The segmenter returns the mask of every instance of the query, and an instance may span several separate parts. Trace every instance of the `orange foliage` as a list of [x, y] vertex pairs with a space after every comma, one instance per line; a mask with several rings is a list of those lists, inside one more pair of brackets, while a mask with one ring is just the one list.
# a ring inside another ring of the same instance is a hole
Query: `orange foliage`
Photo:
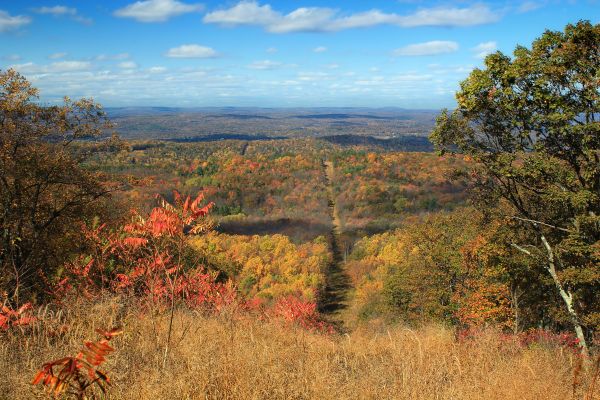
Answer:
[[315, 331], [325, 333], [333, 333], [333, 327], [324, 321], [317, 310], [316, 303], [303, 300], [293, 296], [288, 296], [279, 299], [274, 305], [273, 310], [273, 315], [277, 318], [281, 318], [288, 323], [296, 324], [310, 331]]
[[335, 174], [345, 178], [335, 182], [338, 206], [346, 226], [350, 227], [363, 228], [373, 225], [377, 227], [387, 228], [395, 226], [408, 214], [414, 214], [422, 212], [443, 209], [451, 209], [465, 200], [466, 181], [452, 180], [450, 175], [456, 169], [461, 170], [466, 163], [458, 157], [437, 158], [434, 154], [424, 153], [367, 153], [360, 151], [355, 151], [348, 154], [338, 154], [334, 156]]
[[355, 284], [357, 306], [363, 317], [380, 315], [412, 322], [421, 322], [429, 320], [439, 320], [472, 327], [495, 324], [503, 328], [509, 328], [513, 322], [511, 303], [505, 268], [500, 264], [496, 264], [494, 256], [499, 252], [488, 239], [495, 226], [491, 226], [482, 234], [479, 222], [479, 215], [473, 210], [468, 209], [445, 213], [432, 214], [419, 221], [412, 221], [404, 228], [364, 238], [357, 243], [346, 265]]
[[64, 357], [44, 364], [32, 381], [33, 385], [42, 384], [56, 399], [65, 393], [73, 394], [77, 399], [85, 399], [95, 384], [102, 392], [106, 394], [106, 385], [110, 385], [110, 380], [106, 373], [98, 368], [106, 361], [106, 356], [115, 350], [108, 344], [113, 337], [123, 333], [120, 329], [114, 328], [109, 331], [95, 330], [103, 338], [96, 342], [86, 341], [81, 351], [75, 356]]
[[21, 326], [26, 326], [30, 325], [38, 320], [35, 316], [31, 315], [32, 305], [31, 303], [26, 303], [16, 310], [13, 309], [6, 305], [3, 305], [0, 309], [0, 331], [6, 331], [13, 327]]
[[143, 295], [155, 304], [165, 303], [176, 298], [191, 306], [198, 307], [202, 305], [212, 308], [220, 306], [222, 302], [231, 297], [232, 287], [216, 282], [216, 274], [206, 271], [202, 265], [184, 265], [183, 254], [187, 245], [188, 235], [204, 233], [212, 227], [210, 221], [206, 217], [213, 203], [201, 206], [204, 197], [200, 193], [194, 200], [189, 196], [183, 198], [179, 193], [174, 192], [175, 206], [160, 198], [160, 205], [154, 208], [146, 219], [134, 210], [132, 222], [112, 231], [107, 231], [105, 224], [91, 228], [83, 227], [89, 242], [91, 254], [81, 256], [75, 261], [65, 266], [65, 276], [56, 283], [54, 293], [59, 299], [72, 290], [89, 297], [95, 296], [105, 290], [136, 295]]

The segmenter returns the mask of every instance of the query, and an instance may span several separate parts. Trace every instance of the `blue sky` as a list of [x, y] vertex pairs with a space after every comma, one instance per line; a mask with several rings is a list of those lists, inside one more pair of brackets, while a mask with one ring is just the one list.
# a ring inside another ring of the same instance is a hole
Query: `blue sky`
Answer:
[[190, 0], [46, 1], [0, 0], [0, 69], [16, 68], [40, 89], [42, 102], [57, 102], [65, 95], [75, 98], [92, 97], [106, 106], [257, 106], [261, 107], [348, 106], [423, 108], [452, 107], [458, 83], [475, 67], [481, 66], [485, 54], [498, 50], [511, 54], [516, 44], [528, 45], [546, 29], [561, 30], [568, 23], [584, 18], [599, 23], [600, 3], [596, 0], [513, 0], [487, 2], [398, 0], [379, 1], [351, 0], [242, 1], [232, 0], [196, 2]]

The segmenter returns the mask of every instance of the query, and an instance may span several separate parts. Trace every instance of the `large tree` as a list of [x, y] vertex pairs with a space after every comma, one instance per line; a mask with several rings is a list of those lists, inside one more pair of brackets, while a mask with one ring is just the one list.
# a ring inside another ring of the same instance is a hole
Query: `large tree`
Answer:
[[458, 150], [472, 157], [479, 167], [477, 185], [485, 199], [498, 200], [508, 205], [509, 214], [504, 217], [522, 240], [512, 243], [514, 249], [536, 260], [544, 269], [556, 288], [557, 297], [584, 350], [586, 346], [586, 335], [600, 327], [600, 36], [600, 26], [585, 21], [565, 26], [565, 31], [546, 31], [528, 47], [517, 46], [512, 58], [498, 51], [486, 57], [484, 69], [474, 69], [456, 94], [458, 107], [451, 113], [446, 110], [438, 117], [431, 139], [441, 152]]
[[81, 139], [100, 136], [109, 125], [101, 106], [88, 99], [72, 101], [66, 97], [62, 105], [45, 106], [38, 103], [38, 91], [22, 76], [14, 70], [0, 71], [0, 296], [4, 292], [9, 297], [16, 298], [25, 291], [30, 294], [43, 290], [43, 280], [51, 276], [54, 268], [59, 267], [76, 244], [81, 222], [96, 213], [95, 205], [113, 189], [101, 176], [80, 166], [86, 151], [75, 151], [74, 144]]

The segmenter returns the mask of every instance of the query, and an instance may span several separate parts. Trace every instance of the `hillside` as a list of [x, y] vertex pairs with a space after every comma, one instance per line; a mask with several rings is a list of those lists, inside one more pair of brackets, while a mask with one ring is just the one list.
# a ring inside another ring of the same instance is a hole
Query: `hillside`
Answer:
[[[502, 48], [531, 33], [541, 21], [550, 26], [593, 9], [587, 4], [533, 4], [507, 5], [460, 2], [431, 6], [425, 2], [397, 1], [366, 11], [360, 2], [346, 2], [337, 9], [316, 0], [310, 7], [242, 1], [236, 4], [195, 4], [182, 0], [142, 0], [117, 6], [105, 4], [47, 5], [34, 8], [10, 1], [0, 9], [0, 35], [10, 35], [8, 51], [0, 59], [17, 63], [0, 74], [0, 400], [199, 399], [501, 399], [600, 400], [600, 24], [581, 19], [559, 31], [546, 30], [527, 47], [518, 45], [508, 54]], [[388, 35], [395, 30], [412, 30], [423, 37], [447, 37], [413, 44], [413, 35]], [[515, 22], [501, 30], [483, 27], [510, 17]], [[201, 44], [177, 38], [183, 31], [207, 41]], [[91, 94], [123, 106], [104, 108]], [[441, 111], [397, 108], [389, 104], [430, 107]], [[315, 107], [319, 105], [357, 105], [357, 107]], [[83, 94], [78, 101], [62, 94]]]
[[373, 136], [377, 138], [391, 138], [405, 136], [415, 136], [426, 137], [432, 129], [437, 111], [429, 110], [380, 109], [356, 108], [293, 108], [287, 109], [263, 108], [185, 108], [150, 107], [146, 108], [108, 108], [107, 112], [113, 122], [118, 133], [126, 139], [174, 139], [197, 138], [216, 136], [235, 138], [240, 135], [297, 138], [343, 135]]

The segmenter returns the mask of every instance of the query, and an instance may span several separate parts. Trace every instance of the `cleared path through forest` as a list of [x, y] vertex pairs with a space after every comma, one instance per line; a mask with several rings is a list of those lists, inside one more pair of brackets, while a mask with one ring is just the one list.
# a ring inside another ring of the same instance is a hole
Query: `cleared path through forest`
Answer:
[[343, 267], [343, 261], [340, 249], [340, 236], [343, 232], [343, 224], [339, 214], [333, 183], [335, 180], [335, 168], [332, 161], [324, 161], [323, 166], [325, 173], [328, 197], [328, 203], [332, 220], [332, 228], [330, 234], [330, 239], [332, 255], [332, 261], [328, 269], [326, 277], [326, 286], [320, 300], [319, 310], [327, 316], [330, 322], [342, 328], [343, 322], [341, 311], [347, 308], [348, 294], [350, 287], [350, 279]]

